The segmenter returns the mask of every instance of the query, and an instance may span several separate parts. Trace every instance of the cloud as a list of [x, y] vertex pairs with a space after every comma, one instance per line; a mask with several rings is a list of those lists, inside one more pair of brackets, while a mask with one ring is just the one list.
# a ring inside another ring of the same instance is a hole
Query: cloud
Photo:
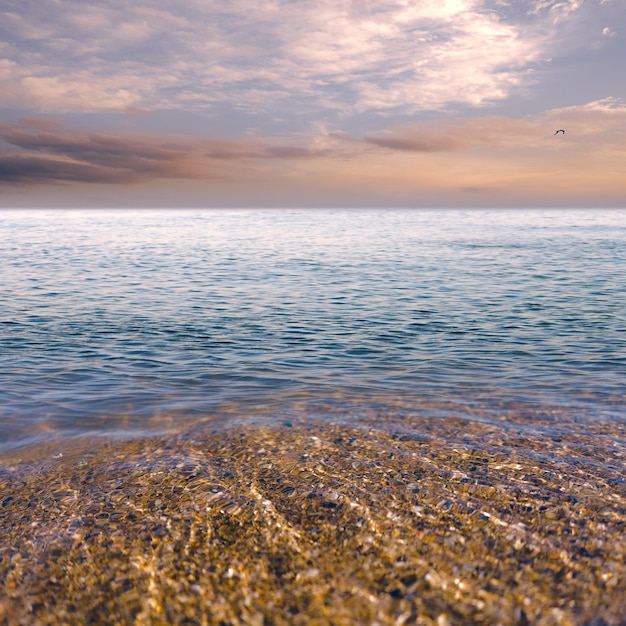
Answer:
[[589, 102], [585, 104], [558, 108], [551, 111], [552, 114], [582, 114], [592, 112], [609, 113], [621, 115], [626, 115], [626, 104], [621, 98], [613, 97], [608, 97]]
[[[503, 116], [442, 118], [393, 126], [365, 136], [329, 130], [321, 123], [310, 137], [301, 136], [298, 143], [254, 134], [242, 140], [94, 132], [68, 127], [49, 118], [32, 118], [13, 125], [0, 125], [0, 189], [5, 206], [73, 202], [77, 205], [144, 206], [321, 206], [529, 206], [623, 204], [626, 194], [626, 102], [616, 98], [606, 98], [579, 105], [552, 109], [539, 114], [513, 118]], [[566, 128], [566, 135], [553, 136], [555, 128]], [[47, 185], [58, 185], [52, 193]]]
[[[364, 144], [371, 145], [390, 151], [422, 153], [488, 150], [495, 153], [532, 150], [543, 151], [561, 150], [564, 146], [569, 150], [584, 150], [586, 154], [603, 153], [626, 154], [626, 103], [618, 98], [608, 97], [581, 105], [551, 109], [538, 115], [515, 118], [500, 116], [489, 116], [474, 118], [443, 119], [436, 122], [416, 122], [386, 129], [373, 136], [366, 136], [361, 140]], [[558, 128], [566, 128], [565, 142], [555, 141], [554, 132]]]
[[[15, 177], [20, 165], [24, 167], [28, 181], [34, 179], [39, 167], [44, 178], [49, 179], [55, 171], [59, 171], [60, 180], [81, 180], [80, 173], [85, 171], [87, 183], [101, 177], [101, 182], [127, 182], [156, 177], [185, 177], [191, 173], [189, 159], [183, 146], [169, 145], [141, 138], [99, 133], [86, 133], [67, 131], [58, 127], [47, 128], [44, 122], [32, 122], [21, 127], [0, 125], [0, 137], [4, 142], [24, 150], [28, 156], [15, 156], [16, 166], [12, 169], [5, 165], [6, 171], [11, 171]], [[31, 152], [41, 153], [45, 156], [31, 157]], [[77, 178], [70, 178], [73, 171], [77, 174]], [[44, 160], [49, 164], [44, 167]]]
[[0, 154], [0, 185], [11, 184], [53, 183], [66, 182], [99, 183], [112, 183], [117, 184], [137, 182], [137, 178], [130, 171], [118, 168], [113, 169], [104, 167], [100, 167], [85, 163], [53, 158], [48, 156], [30, 156], [6, 154]]
[[584, 0], [535, 0], [534, 5], [529, 12], [532, 14], [540, 14], [544, 13], [549, 15], [555, 24], [565, 18], [572, 13], [580, 9], [583, 4]]
[[0, 152], [0, 184], [67, 182], [129, 184], [161, 179], [204, 179], [209, 180], [235, 178], [247, 170], [253, 170], [258, 163], [270, 161], [289, 161], [316, 158], [330, 154], [329, 150], [302, 146], [286, 145], [275, 140], [261, 138], [249, 141], [185, 138], [167, 139], [157, 136], [102, 133], [68, 129], [58, 122], [44, 118], [29, 118], [16, 125], [0, 124], [0, 140], [13, 149]]
[[287, 0], [223, 2], [219, 0], [139, 0], [130, 5], [111, 0], [87, 3], [77, 0], [11, 3], [0, 14], [0, 36], [6, 43], [0, 70], [0, 106], [19, 106], [47, 112], [122, 110], [128, 107], [198, 109], [224, 103], [249, 111], [287, 110], [313, 110], [345, 115], [374, 110], [400, 109], [409, 112], [444, 109], [456, 104], [480, 106], [502, 99], [524, 86], [530, 78], [527, 70], [547, 56], [556, 23], [573, 17], [582, 3], [578, 0], [533, 2], [531, 11], [522, 17], [489, 0], [452, 0], [434, 3], [427, 0], [299, 0]]
[[413, 152], [445, 152], [458, 150], [465, 146], [466, 142], [456, 139], [445, 134], [437, 137], [435, 133], [426, 133], [422, 132], [415, 135], [411, 133], [407, 136], [403, 137], [393, 136], [367, 136], [362, 140], [366, 143], [393, 150]]
[[[350, 179], [357, 184], [359, 163], [376, 168], [375, 161], [401, 163], [408, 168], [418, 158], [450, 163], [472, 158], [495, 171], [510, 163], [566, 159], [614, 158], [623, 160], [626, 155], [626, 103], [619, 98], [609, 97], [579, 105], [552, 109], [537, 115], [512, 118], [501, 116], [447, 118], [397, 125], [360, 137], [346, 132], [332, 131], [320, 124], [311, 136], [301, 136], [297, 142], [257, 135], [241, 140], [193, 137], [164, 137], [156, 135], [95, 132], [70, 128], [50, 118], [28, 118], [16, 124], [0, 124], [0, 185], [82, 182], [124, 185], [162, 180], [233, 181], [279, 181], [289, 177], [304, 177], [313, 172], [350, 171]], [[566, 128], [565, 136], [553, 137], [556, 128]], [[478, 186], [486, 186], [489, 178], [485, 173]]]

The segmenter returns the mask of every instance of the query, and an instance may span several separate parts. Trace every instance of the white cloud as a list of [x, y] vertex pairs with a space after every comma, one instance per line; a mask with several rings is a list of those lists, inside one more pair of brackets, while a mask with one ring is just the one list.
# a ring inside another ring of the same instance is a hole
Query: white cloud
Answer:
[[8, 59], [0, 59], [0, 80], [9, 80], [15, 75], [16, 71], [16, 63]]
[[584, 0], [536, 0], [533, 7], [529, 13], [538, 14], [545, 12], [550, 14], [554, 22], [557, 22], [566, 17], [571, 13], [580, 9], [583, 4]]
[[0, 106], [13, 106], [20, 99], [44, 110], [93, 110], [139, 106], [146, 108], [199, 108], [221, 102], [252, 111], [299, 107], [349, 113], [399, 108], [406, 112], [429, 109], [440, 110], [457, 103], [478, 107], [505, 98], [528, 81], [528, 68], [546, 56], [554, 23], [570, 16], [581, 6], [581, 0], [542, 0], [533, 4], [531, 26], [491, 10], [489, 0], [298, 0], [240, 0], [231, 4], [218, 0], [139, 0], [130, 6], [115, 0], [86, 3], [75, 0], [43, 0], [0, 15], [11, 45], [0, 68]]
[[116, 80], [94, 80], [89, 75], [82, 78], [78, 76], [67, 79], [55, 77], [33, 77], [29, 76], [22, 79], [19, 83], [22, 95], [29, 101], [36, 104], [41, 111], [52, 111], [63, 110], [70, 102], [73, 109], [87, 111], [92, 110], [95, 102], [99, 110], [114, 109], [123, 109], [139, 102], [140, 98], [138, 94], [130, 89], [120, 88]]
[[587, 104], [564, 107], [552, 110], [552, 113], [581, 113], [593, 111], [598, 112], [613, 113], [626, 114], [626, 104], [621, 98], [611, 97], [608, 97], [597, 100], [586, 103]]
[[[317, 78], [347, 87], [353, 97], [349, 107], [357, 111], [402, 107], [409, 110], [440, 109], [452, 102], [480, 105], [503, 97], [520, 82], [519, 70], [539, 57], [538, 42], [522, 37], [513, 26], [500, 22], [494, 14], [476, 11], [476, 2], [459, 0], [435, 5], [431, 3], [387, 3], [384, 23], [380, 24], [378, 14], [361, 9], [357, 14], [349, 10], [347, 3], [334, 3], [327, 5], [324, 11], [317, 11], [305, 16], [305, 25], [285, 41], [287, 74], [305, 81]], [[346, 106], [346, 99], [337, 100], [337, 106]]]

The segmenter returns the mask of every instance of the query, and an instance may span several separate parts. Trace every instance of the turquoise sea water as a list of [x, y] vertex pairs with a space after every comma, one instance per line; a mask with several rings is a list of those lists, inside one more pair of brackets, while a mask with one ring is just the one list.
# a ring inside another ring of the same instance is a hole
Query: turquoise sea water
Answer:
[[554, 414], [564, 410], [585, 420], [626, 420], [626, 211], [414, 210], [291, 210], [45, 211], [5, 210], [0, 212], [0, 451], [48, 439], [95, 432], [131, 435], [171, 428], [186, 420], [305, 419], [308, 414], [329, 419], [358, 419], [359, 408], [464, 415], [471, 419], [496, 419], [505, 411]]

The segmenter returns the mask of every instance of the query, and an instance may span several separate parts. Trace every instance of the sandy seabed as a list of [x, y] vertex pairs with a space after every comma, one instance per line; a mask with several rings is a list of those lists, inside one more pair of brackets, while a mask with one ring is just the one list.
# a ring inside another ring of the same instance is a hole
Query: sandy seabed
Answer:
[[299, 420], [218, 428], [209, 424], [164, 436], [123, 441], [79, 440], [16, 453], [0, 467], [0, 622], [6, 624], [203, 624], [231, 625], [458, 624], [578, 624], [592, 626], [626, 624], [626, 429], [623, 424], [599, 421], [569, 430], [561, 415], [559, 434], [528, 434], [521, 420], [507, 419], [500, 424], [468, 419], [379, 415], [338, 422]]

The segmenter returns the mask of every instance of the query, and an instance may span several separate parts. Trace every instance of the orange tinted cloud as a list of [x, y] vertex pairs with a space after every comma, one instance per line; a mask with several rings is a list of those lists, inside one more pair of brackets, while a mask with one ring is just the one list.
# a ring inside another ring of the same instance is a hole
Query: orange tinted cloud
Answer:
[[[4, 152], [0, 149], [0, 181], [5, 188], [43, 183], [99, 183], [110, 189], [145, 183], [143, 189], [174, 188], [176, 180], [193, 182], [178, 186], [177, 202], [216, 205], [269, 206], [278, 201], [280, 205], [389, 206], [442, 206], [486, 205], [493, 206], [613, 205], [626, 203], [626, 105], [617, 99], [605, 99], [578, 106], [549, 110], [539, 115], [513, 119], [502, 116], [444, 119], [394, 126], [360, 137], [337, 131], [327, 132], [321, 125], [311, 136], [300, 135], [297, 143], [259, 136], [239, 140], [100, 133], [69, 129], [45, 120], [29, 120], [16, 125], [0, 125], [0, 140], [4, 141]], [[565, 128], [566, 134], [554, 135], [556, 128]]]

